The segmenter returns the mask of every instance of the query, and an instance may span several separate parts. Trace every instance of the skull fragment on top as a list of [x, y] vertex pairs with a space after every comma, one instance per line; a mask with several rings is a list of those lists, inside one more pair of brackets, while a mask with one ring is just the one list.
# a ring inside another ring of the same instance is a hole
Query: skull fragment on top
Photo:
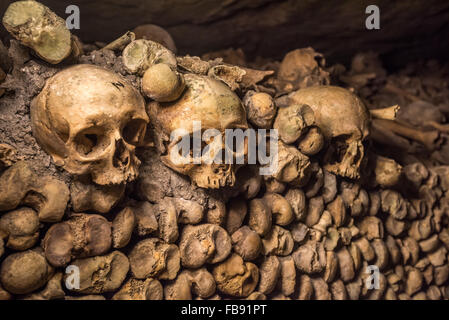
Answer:
[[122, 77], [103, 68], [91, 65], [78, 65], [61, 71], [48, 80], [44, 88], [31, 104], [31, 114], [33, 135], [44, 150], [51, 155], [56, 164], [63, 167], [69, 172], [76, 175], [89, 174], [94, 182], [100, 185], [119, 184], [134, 180], [137, 176], [140, 162], [135, 153], [135, 148], [142, 142], [149, 119], [146, 113], [144, 100], [138, 91]]

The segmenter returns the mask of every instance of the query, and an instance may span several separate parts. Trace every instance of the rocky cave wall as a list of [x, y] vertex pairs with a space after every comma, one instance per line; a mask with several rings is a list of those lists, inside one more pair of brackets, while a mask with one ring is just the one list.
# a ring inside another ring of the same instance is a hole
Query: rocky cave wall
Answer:
[[[131, 0], [125, 1], [115, 0], [79, 1], [43, 0], [44, 4], [50, 7], [60, 16], [66, 17], [65, 8], [72, 3], [78, 5], [81, 13], [81, 29], [73, 31], [85, 42], [111, 41], [128, 30], [145, 23], [151, 23], [163, 26], [170, 32], [182, 54], [198, 55], [207, 52], [231, 47], [244, 49], [245, 53], [251, 56], [260, 55], [280, 59], [287, 52], [296, 48], [310, 46], [321, 52], [332, 62], [348, 62], [356, 52], [372, 50], [388, 57], [388, 62], [392, 65], [401, 65], [419, 58], [446, 58], [449, 50], [449, 2], [442, 0], [414, 1], [392, 1], [386, 0], [368, 1], [350, 0], [346, 1], [290, 0], [176, 0], [154, 1]], [[365, 30], [365, 8], [371, 4], [376, 4], [380, 9], [380, 30]], [[2, 15], [11, 1], [0, 0], [0, 15]], [[5, 37], [6, 33], [2, 30], [1, 36]]]

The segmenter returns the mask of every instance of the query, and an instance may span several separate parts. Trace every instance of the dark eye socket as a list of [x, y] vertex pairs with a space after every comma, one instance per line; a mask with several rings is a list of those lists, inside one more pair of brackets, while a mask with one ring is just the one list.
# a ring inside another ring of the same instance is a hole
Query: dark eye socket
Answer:
[[87, 134], [85, 135], [86, 139], [87, 139], [91, 142], [93, 146], [96, 146], [98, 143], [98, 136], [95, 134]]
[[130, 121], [124, 126], [124, 127], [122, 131], [122, 136], [125, 141], [126, 142], [133, 145], [137, 145], [141, 142], [144, 137], [146, 123], [144, 120], [140, 119], [134, 119]]
[[102, 129], [97, 127], [93, 127], [78, 133], [74, 140], [75, 149], [82, 155], [85, 156], [91, 155], [97, 152], [106, 148], [108, 142]]

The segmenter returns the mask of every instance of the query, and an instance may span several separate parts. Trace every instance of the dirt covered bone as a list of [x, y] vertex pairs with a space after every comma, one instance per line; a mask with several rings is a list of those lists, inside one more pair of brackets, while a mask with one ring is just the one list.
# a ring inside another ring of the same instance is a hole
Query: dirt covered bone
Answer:
[[[226, 209], [224, 204], [232, 197], [235, 197], [234, 193], [239, 190], [232, 190], [236, 188], [208, 189], [199, 188], [191, 184], [189, 177], [180, 174], [163, 164], [155, 148], [140, 149], [139, 158], [143, 159], [137, 183], [137, 193], [140, 198], [157, 204], [171, 200], [172, 204], [170, 207], [174, 207], [175, 215], [179, 214], [178, 218], [180, 223], [192, 223], [196, 221], [199, 206], [203, 207], [203, 221], [211, 223], [212, 219], [220, 219], [226, 217]], [[178, 206], [180, 204], [188, 204], [190, 208], [188, 212], [181, 212], [188, 207], [182, 208]], [[161, 230], [160, 235], [166, 234], [164, 230]], [[237, 171], [237, 176], [245, 170]], [[159, 223], [163, 221], [168, 219], [161, 219]], [[176, 223], [176, 231], [179, 226]], [[154, 212], [158, 215], [158, 210]], [[157, 205], [154, 209], [158, 209]], [[181, 199], [188, 200], [187, 202]], [[224, 226], [224, 221], [221, 222]]]
[[23, 161], [19, 161], [5, 171], [0, 178], [0, 211], [6, 211], [13, 210], [21, 204], [31, 207], [38, 212], [39, 220], [43, 222], [56, 222], [61, 220], [64, 214], [69, 198], [69, 190], [65, 183], [52, 177], [47, 176], [39, 177], [31, 168], [30, 163]]
[[170, 135], [176, 130], [185, 130], [191, 137], [194, 132], [193, 121], [201, 121], [201, 130], [214, 129], [221, 133], [223, 141], [221, 148], [224, 158], [224, 142], [226, 129], [248, 129], [245, 110], [239, 98], [224, 84], [216, 80], [206, 77], [187, 73], [184, 77], [186, 82], [186, 90], [180, 99], [173, 104], [166, 104], [153, 102], [149, 104], [149, 112], [151, 120], [155, 127], [155, 131], [158, 141], [157, 146], [162, 154], [161, 160], [170, 168], [182, 174], [189, 176], [194, 184], [203, 188], [217, 188], [234, 185], [236, 165], [232, 164], [225, 164], [223, 159], [222, 164], [206, 164], [203, 158], [201, 164], [194, 164], [192, 160], [186, 164], [176, 164], [175, 159], [171, 159], [172, 150], [179, 141], [173, 141], [169, 143]]
[[53, 273], [53, 268], [48, 264], [42, 251], [43, 250], [39, 248], [34, 249], [12, 254], [6, 257], [2, 263], [0, 269], [0, 281], [2, 286], [8, 291], [14, 294], [27, 294], [44, 286], [51, 277]]
[[3, 24], [10, 33], [23, 44], [33, 49], [39, 57], [52, 64], [56, 64], [68, 57], [72, 50], [72, 40], [70, 32], [67, 28], [64, 19], [59, 17], [47, 7], [36, 1], [18, 1], [11, 4], [6, 11], [3, 20]]
[[123, 63], [125, 67], [130, 73], [134, 73], [142, 76], [148, 68], [159, 63], [163, 63], [171, 66], [175, 68], [177, 65], [177, 61], [175, 55], [168, 49], [156, 42], [143, 39], [133, 41], [127, 45], [122, 54], [123, 58]]
[[140, 162], [135, 155], [135, 148], [143, 139], [148, 121], [142, 96], [125, 79], [118, 75], [100, 67], [89, 65], [78, 65], [64, 70], [49, 79], [41, 92], [33, 101], [31, 107], [31, 115], [33, 134], [38, 142], [53, 158], [56, 164], [62, 166], [70, 173], [80, 175], [89, 173], [93, 181], [99, 185], [118, 184], [134, 180], [138, 174], [138, 169]]
[[111, 185], [98, 185], [92, 182], [90, 178], [86, 175], [80, 176], [73, 179], [70, 188], [70, 194], [72, 205], [72, 210], [76, 212], [88, 212], [92, 211], [104, 214], [109, 212], [123, 197], [126, 186], [125, 184]]
[[172, 244], [168, 244], [156, 238], [149, 238], [141, 241], [134, 247], [129, 255], [130, 266], [133, 274], [137, 279], [143, 279], [151, 277], [153, 278], [173, 280], [176, 276], [180, 267], [180, 256], [178, 247]]
[[181, 272], [175, 280], [167, 284], [164, 289], [165, 293], [165, 298], [168, 300], [192, 300], [192, 293], [201, 298], [209, 298], [216, 292], [216, 286], [214, 278], [211, 273], [208, 272], [206, 268], [199, 268], [201, 269], [189, 270], [187, 269]]
[[73, 214], [69, 220], [56, 224], [52, 225], [45, 235], [42, 244], [47, 259], [53, 266], [57, 267], [66, 266], [74, 257], [78, 258], [96, 256], [107, 253], [110, 248], [112, 243], [111, 228], [111, 224], [103, 216], [92, 214]]
[[38, 240], [39, 236], [39, 221], [38, 214], [31, 208], [24, 207], [8, 212], [0, 217], [0, 238], [4, 238], [4, 242], [6, 242], [6, 247], [22, 251], [30, 248], [34, 246]]
[[185, 226], [182, 232], [180, 240], [179, 248], [181, 256], [181, 261], [183, 266], [189, 268], [198, 268], [202, 266], [206, 263], [213, 264], [220, 262], [227, 258], [231, 251], [232, 247], [231, 239], [227, 232], [222, 228], [213, 224], [204, 224], [195, 226], [189, 225]]
[[112, 300], [163, 300], [163, 288], [161, 284], [157, 279], [149, 278], [142, 280], [131, 278], [125, 283], [122, 287], [112, 298]]
[[328, 85], [330, 82], [329, 73], [324, 70], [325, 64], [325, 59], [323, 55], [317, 52], [309, 46], [308, 48], [297, 49], [287, 53], [279, 67], [276, 79], [274, 79], [274, 84], [280, 94], [286, 93], [303, 88], [319, 85]]
[[370, 115], [368, 110], [359, 98], [349, 91], [343, 88], [331, 86], [319, 86], [302, 89], [291, 93], [288, 97], [288, 104], [307, 105], [311, 107], [314, 112], [315, 120], [316, 125], [320, 128], [329, 145], [329, 147], [324, 156], [324, 168], [333, 173], [348, 178], [355, 179], [360, 177], [360, 169], [364, 156], [364, 150], [363, 141], [368, 137], [370, 130]]
[[173, 67], [164, 63], [158, 63], [148, 68], [145, 72], [142, 78], [142, 92], [148, 97], [159, 102], [169, 102], [177, 100], [185, 89], [185, 82], [183, 76], [179, 73], [172, 69]]
[[214, 267], [212, 273], [215, 279], [219, 291], [226, 294], [236, 297], [247, 297], [254, 291], [259, 280], [259, 270], [255, 264], [248, 262], [244, 262], [240, 256], [236, 254], [232, 254], [227, 260]]
[[246, 108], [247, 115], [250, 122], [257, 127], [262, 128], [269, 129], [271, 126], [275, 116], [277, 110], [272, 97], [268, 94], [263, 92], [257, 92], [250, 90], [244, 95], [243, 102]]
[[24, 297], [24, 300], [59, 300], [65, 298], [65, 293], [62, 287], [62, 280], [63, 274], [60, 272], [56, 272], [49, 280], [46, 285], [43, 289], [37, 292], [31, 294]]
[[[125, 279], [129, 269], [129, 262], [127, 257], [119, 251], [114, 251], [107, 255], [92, 257], [90, 258], [78, 259], [72, 262], [72, 264], [80, 269], [80, 285], [79, 289], [75, 288], [71, 289], [72, 291], [87, 294], [99, 294], [114, 291], [118, 289]], [[65, 274], [63, 282], [70, 281], [67, 277], [71, 274]]]
[[280, 139], [285, 143], [288, 144], [294, 143], [296, 141], [303, 135], [307, 128], [314, 124], [314, 113], [312, 109], [307, 105], [303, 104], [290, 104], [287, 106], [279, 108], [277, 115], [274, 122], [273, 128], [278, 130]]
[[[266, 183], [273, 182], [273, 179], [282, 184], [287, 183], [294, 187], [304, 187], [308, 182], [311, 176], [312, 170], [309, 158], [303, 154], [295, 147], [286, 144], [280, 140], [278, 140], [278, 162], [274, 172], [270, 175], [265, 175], [264, 178]], [[270, 190], [273, 192], [281, 192], [278, 190]]]

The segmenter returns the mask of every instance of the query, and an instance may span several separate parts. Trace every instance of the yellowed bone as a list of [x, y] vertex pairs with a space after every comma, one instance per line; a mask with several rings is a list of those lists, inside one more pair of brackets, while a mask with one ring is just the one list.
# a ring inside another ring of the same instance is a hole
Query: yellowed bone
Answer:
[[396, 119], [397, 112], [401, 109], [399, 105], [394, 105], [386, 108], [374, 109], [369, 110], [372, 117], [377, 119], [394, 120]]

